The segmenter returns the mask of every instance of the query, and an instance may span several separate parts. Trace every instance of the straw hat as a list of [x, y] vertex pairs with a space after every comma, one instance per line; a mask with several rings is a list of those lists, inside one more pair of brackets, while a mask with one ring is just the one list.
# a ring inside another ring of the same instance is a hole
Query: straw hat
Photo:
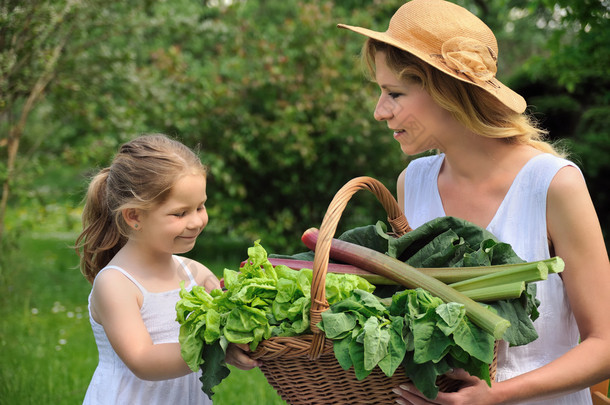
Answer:
[[498, 50], [496, 38], [487, 25], [467, 10], [455, 4], [442, 0], [411, 0], [398, 9], [391, 19], [387, 31], [379, 32], [364, 28], [342, 24], [338, 24], [338, 28], [344, 28], [406, 51], [412, 54], [445, 73], [462, 81], [473, 84], [487, 91], [512, 110], [520, 114], [526, 109], [526, 102], [521, 96], [496, 79]]

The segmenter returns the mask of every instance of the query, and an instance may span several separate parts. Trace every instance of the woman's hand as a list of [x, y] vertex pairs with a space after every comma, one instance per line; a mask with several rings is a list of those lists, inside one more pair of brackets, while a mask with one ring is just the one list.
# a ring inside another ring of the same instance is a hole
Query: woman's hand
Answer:
[[242, 370], [249, 370], [255, 367], [260, 367], [262, 364], [262, 362], [251, 358], [245, 353], [250, 351], [248, 344], [236, 344], [230, 343], [227, 348], [225, 360], [229, 364], [230, 364]]
[[486, 382], [476, 377], [472, 376], [462, 369], [456, 369], [444, 375], [447, 377], [464, 382], [462, 386], [457, 392], [444, 393], [440, 391], [434, 400], [427, 399], [412, 383], [402, 384], [392, 390], [402, 398], [395, 401], [400, 404], [407, 405], [435, 404], [454, 405], [485, 405], [494, 403], [491, 396], [491, 389]]

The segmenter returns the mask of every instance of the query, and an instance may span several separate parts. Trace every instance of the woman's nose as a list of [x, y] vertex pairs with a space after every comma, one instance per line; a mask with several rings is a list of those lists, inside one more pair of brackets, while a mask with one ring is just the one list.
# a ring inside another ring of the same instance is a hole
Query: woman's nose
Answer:
[[392, 106], [382, 94], [379, 99], [375, 108], [374, 113], [374, 118], [379, 121], [388, 120], [392, 115]]

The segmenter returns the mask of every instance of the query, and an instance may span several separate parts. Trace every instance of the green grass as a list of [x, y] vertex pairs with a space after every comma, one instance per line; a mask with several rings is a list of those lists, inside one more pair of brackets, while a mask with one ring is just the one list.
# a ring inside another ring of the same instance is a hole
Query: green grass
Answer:
[[[0, 261], [0, 405], [55, 404], [64, 405], [81, 404], [89, 382], [97, 363], [97, 350], [88, 319], [87, 302], [90, 286], [80, 274], [76, 254], [69, 247], [75, 237], [69, 233], [61, 235], [39, 232], [15, 245], [4, 247]], [[244, 371], [231, 367], [231, 375], [217, 387], [214, 404], [226, 405], [247, 403], [264, 405], [285, 404], [269, 384], [258, 369]], [[225, 266], [237, 266], [240, 259], [233, 259], [228, 263], [224, 257], [221, 262], [205, 263], [214, 270], [220, 272]]]

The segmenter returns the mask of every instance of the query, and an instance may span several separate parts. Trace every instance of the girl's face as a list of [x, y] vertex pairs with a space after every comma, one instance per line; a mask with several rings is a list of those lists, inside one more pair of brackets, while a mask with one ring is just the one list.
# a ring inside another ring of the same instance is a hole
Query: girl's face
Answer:
[[138, 241], [147, 243], [152, 250], [160, 251], [166, 253], [178, 254], [188, 252], [194, 247], [196, 239], [208, 222], [208, 216], [205, 205], [207, 199], [206, 190], [206, 178], [200, 174], [192, 174], [180, 178], [172, 189], [166, 201], [153, 209], [142, 213], [140, 224], [142, 228], [138, 234]]
[[442, 130], [443, 123], [452, 118], [449, 112], [440, 107], [424, 89], [420, 84], [414, 81], [406, 81], [399, 79], [387, 65], [385, 52], [377, 52], [375, 58], [376, 81], [382, 91], [374, 112], [375, 119], [379, 121], [386, 121], [389, 128], [394, 131], [394, 137], [399, 143], [403, 152], [408, 155], [412, 155], [436, 148], [442, 149], [442, 137], [446, 131]]

